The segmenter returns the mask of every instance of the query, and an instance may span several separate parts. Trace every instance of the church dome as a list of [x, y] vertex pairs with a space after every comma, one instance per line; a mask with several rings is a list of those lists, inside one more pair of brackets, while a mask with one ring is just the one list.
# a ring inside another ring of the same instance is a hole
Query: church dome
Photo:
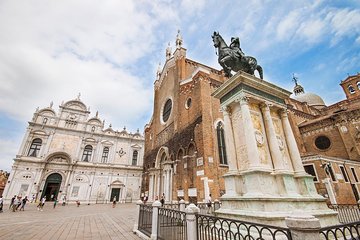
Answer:
[[321, 108], [326, 106], [325, 103], [321, 97], [313, 93], [304, 93], [297, 95], [293, 97], [296, 100], [301, 102], [305, 102], [310, 106], [316, 107], [317, 108]]
[[293, 81], [295, 82], [295, 86], [293, 90], [295, 96], [292, 98], [300, 102], [305, 102], [310, 106], [320, 109], [326, 106], [322, 98], [319, 96], [313, 93], [305, 93], [304, 88], [299, 84], [298, 83], [298, 78], [294, 76], [293, 77]]

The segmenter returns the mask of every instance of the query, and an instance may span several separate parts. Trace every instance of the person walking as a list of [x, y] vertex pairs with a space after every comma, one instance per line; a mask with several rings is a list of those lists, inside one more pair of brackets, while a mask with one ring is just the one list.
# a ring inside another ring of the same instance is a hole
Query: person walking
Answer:
[[116, 204], [116, 197], [114, 195], [112, 207], [115, 208]]
[[55, 209], [58, 201], [57, 198], [54, 198], [54, 202], [53, 207]]
[[66, 204], [66, 195], [64, 195], [62, 199], [62, 206], [65, 206]]
[[18, 196], [17, 199], [18, 200], [17, 203], [16, 210], [18, 210], [22, 204], [22, 201], [21, 196]]
[[38, 206], [37, 207], [39, 211], [43, 211], [43, 208], [46, 200], [45, 195], [41, 200]]
[[3, 212], [3, 197], [1, 194], [0, 199], [0, 213]]
[[165, 200], [165, 194], [163, 193], [160, 200], [162, 207], [164, 206]]
[[14, 213], [17, 209], [19, 202], [21, 205], [21, 201], [18, 200], [18, 198], [15, 198], [12, 205], [12, 210]]
[[14, 196], [11, 200], [9, 207], [9, 209], [11, 209], [13, 205], [16, 198], [16, 195], [14, 195]]
[[211, 212], [212, 203], [211, 194], [209, 194], [207, 201], [207, 213], [210, 214]]
[[23, 210], [24, 212], [24, 208], [27, 202], [28, 201], [29, 201], [26, 195], [22, 200], [21, 207], [19, 211]]

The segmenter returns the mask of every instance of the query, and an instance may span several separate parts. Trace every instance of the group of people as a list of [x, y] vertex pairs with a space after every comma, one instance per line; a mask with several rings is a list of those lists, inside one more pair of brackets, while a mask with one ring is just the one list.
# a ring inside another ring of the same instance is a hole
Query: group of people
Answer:
[[[25, 210], [25, 206], [28, 201], [29, 201], [26, 195], [23, 199], [21, 195], [16, 196], [15, 194], [14, 196], [11, 200], [9, 207], [9, 209], [10, 209], [14, 212], [19, 210], [20, 212], [21, 210], [23, 211]], [[0, 201], [3, 202], [3, 200]], [[2, 204], [3, 206], [3, 203]], [[2, 207], [1, 208], [2, 210]]]
[[[31, 202], [29, 203], [35, 202], [36, 199], [34, 194], [29, 200], [27, 196], [23, 197], [20, 195], [14, 195], [10, 201], [9, 210], [14, 211], [12, 212], [19, 211], [24, 211], [26, 206], [27, 202]], [[40, 201], [38, 205], [37, 204], [37, 209], [42, 212], [46, 201], [46, 197], [44, 196]], [[3, 196], [0, 196], [0, 213], [3, 212], [4, 201]], [[51, 195], [51, 199], [53, 200], [53, 208], [55, 208], [58, 202], [57, 198], [53, 195]], [[66, 196], [62, 196], [62, 206], [66, 206]], [[80, 201], [77, 201], [78, 206], [80, 205]]]

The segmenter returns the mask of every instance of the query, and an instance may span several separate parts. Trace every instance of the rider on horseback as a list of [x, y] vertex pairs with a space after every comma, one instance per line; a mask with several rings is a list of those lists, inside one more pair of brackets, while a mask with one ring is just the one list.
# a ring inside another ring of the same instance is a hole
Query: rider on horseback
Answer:
[[232, 37], [231, 39], [231, 43], [229, 47], [232, 49], [234, 54], [236, 58], [240, 59], [245, 56], [245, 55], [241, 49], [240, 46], [240, 41], [238, 37]]

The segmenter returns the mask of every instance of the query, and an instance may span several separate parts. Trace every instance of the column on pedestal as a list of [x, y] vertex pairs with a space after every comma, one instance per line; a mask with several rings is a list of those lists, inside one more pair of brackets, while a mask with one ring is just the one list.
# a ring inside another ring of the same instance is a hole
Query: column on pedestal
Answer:
[[283, 127], [287, 145], [288, 145], [289, 151], [289, 152], [294, 170], [295, 174], [304, 174], [305, 172], [302, 162], [301, 158], [295, 138], [291, 127], [289, 122], [288, 115], [286, 109], [281, 109], [280, 112], [281, 120]]
[[256, 169], [260, 168], [261, 163], [254, 133], [254, 129], [252, 121], [249, 107], [248, 103], [249, 99], [246, 97], [241, 97], [239, 100], [240, 106], [241, 108], [242, 122], [244, 130], [245, 139], [246, 143], [247, 154], [249, 161], [249, 168], [248, 170]]
[[275, 171], [282, 171], [286, 170], [284, 164], [284, 163], [280, 149], [278, 143], [278, 139], [277, 139], [275, 130], [270, 112], [269, 104], [267, 103], [261, 103], [260, 106], [263, 115], [266, 133], [269, 147], [272, 161], [273, 162]]
[[229, 172], [236, 171], [238, 170], [236, 154], [234, 137], [232, 125], [230, 117], [230, 111], [231, 111], [230, 107], [226, 107], [222, 109], [224, 120], [225, 139], [226, 151], [228, 158], [228, 160]]

